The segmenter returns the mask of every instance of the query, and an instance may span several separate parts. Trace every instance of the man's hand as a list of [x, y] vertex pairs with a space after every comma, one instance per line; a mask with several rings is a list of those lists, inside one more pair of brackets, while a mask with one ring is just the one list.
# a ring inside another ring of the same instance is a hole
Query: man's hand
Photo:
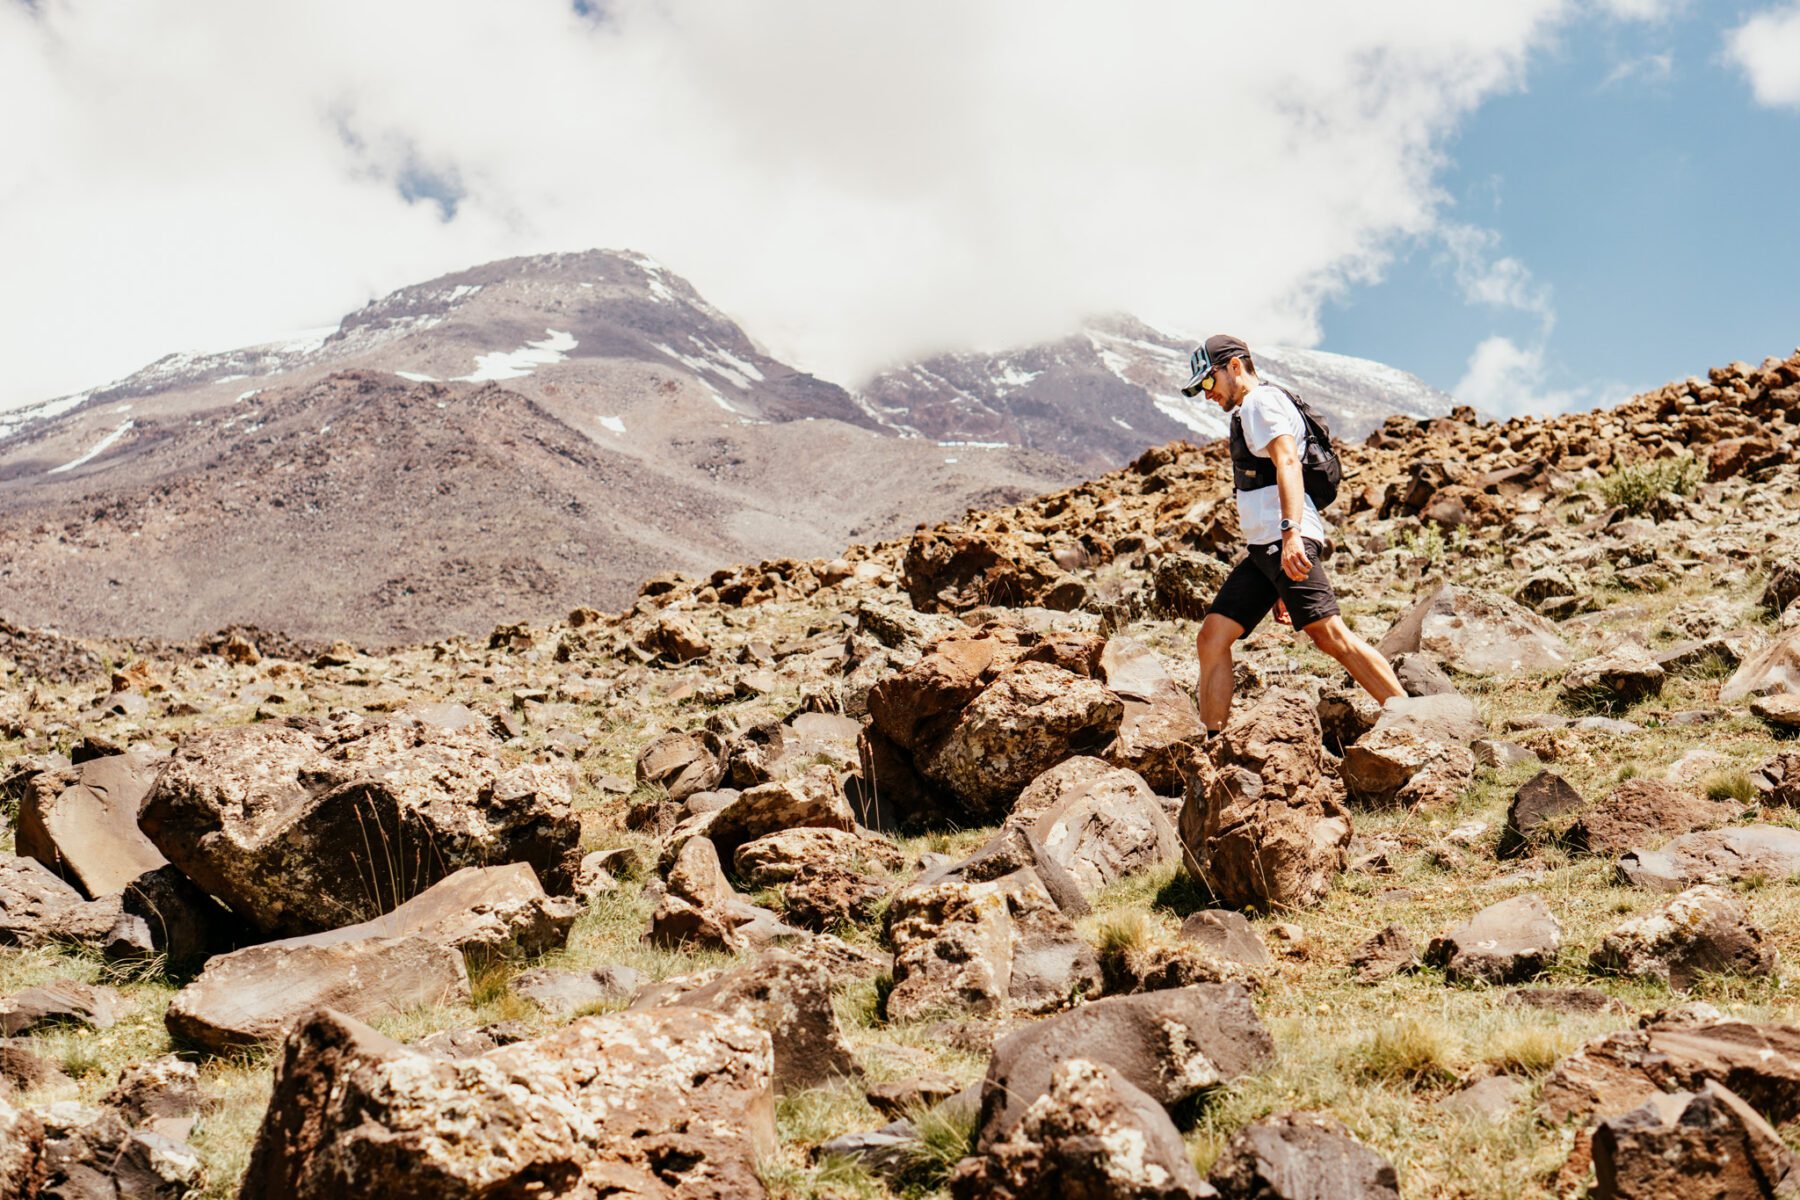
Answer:
[[1292, 626], [1292, 619], [1283, 600], [1277, 598], [1273, 611], [1274, 618], [1279, 624]]
[[1282, 537], [1281, 565], [1286, 575], [1291, 579], [1297, 581], [1304, 580], [1310, 572], [1312, 564], [1307, 555], [1300, 532], [1296, 529], [1290, 529]]

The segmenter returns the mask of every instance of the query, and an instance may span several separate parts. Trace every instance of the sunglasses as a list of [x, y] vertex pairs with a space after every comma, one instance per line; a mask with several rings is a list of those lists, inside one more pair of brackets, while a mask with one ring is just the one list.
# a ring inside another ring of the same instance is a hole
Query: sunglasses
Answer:
[[1212, 362], [1203, 346], [1194, 350], [1190, 359], [1191, 376], [1188, 385], [1182, 388], [1184, 394], [1191, 397], [1203, 391], [1210, 393], [1215, 386], [1217, 365]]

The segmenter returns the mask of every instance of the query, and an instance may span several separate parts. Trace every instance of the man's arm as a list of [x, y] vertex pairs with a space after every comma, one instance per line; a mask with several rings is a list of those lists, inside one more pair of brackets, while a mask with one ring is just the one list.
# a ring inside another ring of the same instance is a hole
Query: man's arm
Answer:
[[1281, 562], [1284, 572], [1293, 580], [1302, 580], [1309, 574], [1312, 564], [1306, 553], [1300, 527], [1304, 512], [1304, 487], [1298, 451], [1293, 436], [1283, 434], [1274, 438], [1267, 447], [1268, 456], [1275, 466], [1277, 487], [1282, 517], [1293, 524], [1282, 536]]

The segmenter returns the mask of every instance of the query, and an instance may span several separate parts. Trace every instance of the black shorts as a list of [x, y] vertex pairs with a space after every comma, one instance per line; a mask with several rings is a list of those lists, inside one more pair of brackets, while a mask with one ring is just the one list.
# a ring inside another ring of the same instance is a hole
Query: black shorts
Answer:
[[1321, 542], [1310, 538], [1302, 539], [1312, 566], [1305, 580], [1291, 580], [1281, 567], [1279, 542], [1248, 546], [1245, 558], [1237, 563], [1221, 587], [1209, 610], [1240, 624], [1248, 634], [1271, 611], [1278, 598], [1284, 602], [1295, 629], [1301, 629], [1340, 612], [1335, 593], [1323, 567]]

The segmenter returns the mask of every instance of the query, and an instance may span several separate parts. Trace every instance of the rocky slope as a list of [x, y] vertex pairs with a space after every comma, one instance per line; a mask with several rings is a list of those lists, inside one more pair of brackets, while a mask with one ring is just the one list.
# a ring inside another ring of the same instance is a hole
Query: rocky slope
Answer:
[[[885, 420], [939, 441], [1010, 444], [1050, 450], [1101, 472], [1133, 459], [1146, 447], [1179, 438], [1203, 440], [1224, 436], [1226, 419], [1206, 397], [1188, 398], [1179, 392], [1188, 379], [1192, 342], [1163, 333], [1127, 316], [1096, 320], [1068, 338], [998, 354], [948, 354], [883, 372], [862, 389], [873, 411]], [[1257, 348], [1256, 360], [1262, 375], [1302, 393], [1343, 439], [1358, 442], [1390, 415], [1428, 417], [1448, 413], [1454, 399], [1400, 370], [1364, 360], [1322, 352], [1279, 347]]]
[[621, 605], [645, 574], [774, 554], [820, 555], [854, 538], [901, 532], [919, 519], [1026, 495], [1080, 476], [1066, 460], [1006, 447], [949, 452], [882, 427], [848, 392], [772, 360], [681, 280], [643, 257], [595, 252], [499, 262], [393, 293], [310, 340], [211, 356], [172, 356], [110, 387], [7, 418], [0, 430], [0, 612], [24, 624], [185, 639], [229, 622], [251, 622], [311, 637], [347, 636], [383, 644], [484, 628], [503, 614], [546, 616], [577, 604]]
[[372, 654], [232, 631], [183, 648], [72, 640], [1, 627], [0, 774], [14, 845], [0, 874], [0, 1194], [327, 1196], [362, 1193], [776, 1196], [1780, 1196], [1789, 1186], [1800, 1097], [1800, 1020], [1782, 975], [1800, 952], [1799, 671], [1800, 354], [1669, 385], [1613, 411], [1546, 420], [1394, 419], [1357, 450], [1330, 563], [1350, 622], [1392, 658], [1412, 697], [1378, 711], [1300, 637], [1271, 624], [1240, 644], [1232, 725], [1203, 742], [1190, 703], [1195, 625], [1234, 547], [1219, 451], [1174, 442], [1086, 484], [843, 553], [648, 580], [633, 605]]

